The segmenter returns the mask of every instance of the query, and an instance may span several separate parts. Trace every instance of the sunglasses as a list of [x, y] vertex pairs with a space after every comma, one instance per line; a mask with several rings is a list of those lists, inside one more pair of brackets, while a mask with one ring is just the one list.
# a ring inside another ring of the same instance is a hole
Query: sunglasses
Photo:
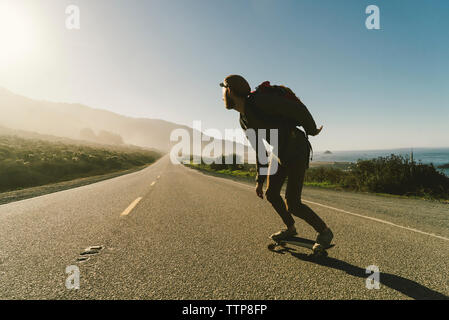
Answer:
[[221, 84], [219, 84], [221, 88], [222, 86], [222, 91], [223, 95], [226, 94], [227, 87], [228, 88], [230, 87], [224, 83], [220, 83]]

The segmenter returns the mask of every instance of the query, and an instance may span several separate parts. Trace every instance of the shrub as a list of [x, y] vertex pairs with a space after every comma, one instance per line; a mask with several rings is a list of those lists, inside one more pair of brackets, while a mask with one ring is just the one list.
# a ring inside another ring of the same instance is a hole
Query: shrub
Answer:
[[[359, 160], [347, 170], [324, 166], [310, 169], [306, 171], [305, 182], [315, 185], [338, 186], [350, 190], [363, 191], [401, 195], [410, 195], [423, 196], [435, 198], [449, 199], [449, 178], [439, 171], [431, 164], [426, 164], [411, 162], [404, 157], [393, 154], [387, 157], [380, 157], [369, 160]], [[228, 164], [224, 164], [224, 157], [222, 157], [223, 164], [218, 164], [214, 163], [206, 167], [212, 170], [235, 175], [245, 175], [244, 172], [248, 172], [250, 177], [255, 175], [255, 165], [243, 164], [245, 165]]]
[[355, 177], [358, 183], [358, 189], [365, 191], [378, 192], [402, 195], [429, 195], [435, 197], [449, 197], [449, 178], [437, 171], [433, 165], [411, 162], [402, 156], [392, 155], [388, 157], [380, 157], [376, 159], [368, 160], [359, 160], [352, 173]]

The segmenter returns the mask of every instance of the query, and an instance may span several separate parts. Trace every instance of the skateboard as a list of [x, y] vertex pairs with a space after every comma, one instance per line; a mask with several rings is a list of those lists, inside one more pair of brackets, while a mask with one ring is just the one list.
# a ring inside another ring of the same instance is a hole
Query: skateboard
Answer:
[[272, 251], [278, 252], [281, 250], [275, 250], [279, 246], [283, 248], [288, 249], [287, 244], [289, 244], [306, 248], [312, 250], [312, 256], [321, 257], [327, 257], [328, 255], [327, 250], [335, 246], [335, 244], [331, 244], [328, 246], [326, 248], [312, 240], [307, 239], [298, 237], [291, 237], [281, 240], [275, 240], [269, 237], [274, 242], [267, 247]]

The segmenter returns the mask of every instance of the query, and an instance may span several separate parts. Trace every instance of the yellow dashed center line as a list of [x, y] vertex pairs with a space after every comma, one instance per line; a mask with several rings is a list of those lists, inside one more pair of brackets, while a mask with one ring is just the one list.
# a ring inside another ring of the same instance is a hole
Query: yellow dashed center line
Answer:
[[131, 203], [120, 215], [121, 216], [127, 216], [136, 206], [140, 201], [141, 199], [142, 201], [142, 197], [140, 197], [138, 198]]
[[157, 181], [153, 181], [150, 186], [153, 186], [156, 182]]

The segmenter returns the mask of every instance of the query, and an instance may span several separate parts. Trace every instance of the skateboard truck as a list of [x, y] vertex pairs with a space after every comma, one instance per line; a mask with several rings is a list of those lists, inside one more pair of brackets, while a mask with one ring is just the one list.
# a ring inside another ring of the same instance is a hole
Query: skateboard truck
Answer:
[[322, 257], [326, 257], [328, 255], [327, 250], [335, 246], [335, 244], [332, 244], [327, 247], [324, 247], [320, 244], [312, 240], [298, 237], [291, 237], [284, 239], [274, 239], [270, 237], [271, 240], [274, 241], [274, 244], [270, 244], [268, 247], [270, 250], [275, 251], [276, 246], [280, 246], [284, 248], [289, 244], [306, 248], [312, 250], [312, 256]]

